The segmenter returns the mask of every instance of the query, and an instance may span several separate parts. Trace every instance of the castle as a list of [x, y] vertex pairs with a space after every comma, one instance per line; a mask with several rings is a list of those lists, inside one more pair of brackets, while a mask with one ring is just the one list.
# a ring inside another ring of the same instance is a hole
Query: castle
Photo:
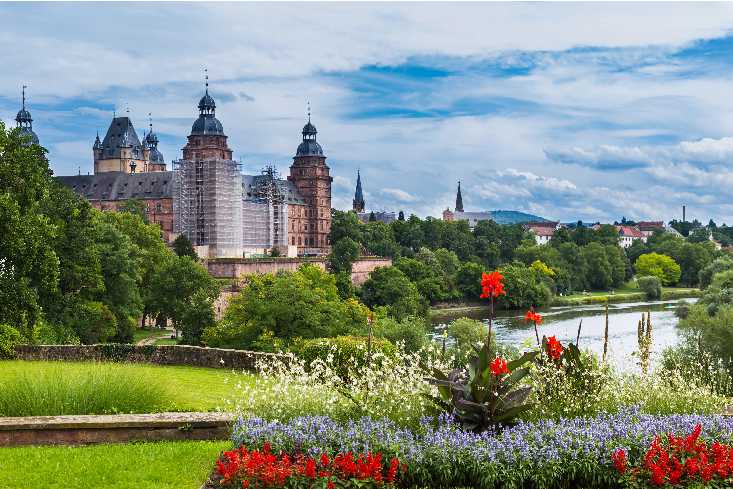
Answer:
[[[222, 123], [216, 118], [216, 102], [210, 94], [207, 77], [204, 94], [198, 104], [199, 115], [193, 123], [180, 159], [173, 161], [170, 171], [158, 147], [159, 139], [153, 130], [152, 121], [142, 140], [139, 139], [129, 115], [121, 116], [114, 115], [104, 139], [96, 138], [93, 145], [94, 175], [59, 176], [57, 180], [89, 200], [93, 206], [101, 210], [115, 210], [133, 198], [143, 202], [148, 221], [160, 225], [165, 240], [171, 242], [178, 234], [185, 234], [197, 248], [201, 257], [238, 257], [265, 253], [274, 249], [289, 256], [327, 254], [330, 250], [329, 234], [331, 225], [331, 176], [322, 147], [317, 140], [317, 131], [311, 120], [310, 112], [286, 179], [282, 179], [272, 166], [266, 166], [259, 175], [244, 175], [241, 171], [241, 164], [233, 159]], [[25, 110], [25, 98], [17, 119], [19, 127], [32, 132], [30, 114]]]

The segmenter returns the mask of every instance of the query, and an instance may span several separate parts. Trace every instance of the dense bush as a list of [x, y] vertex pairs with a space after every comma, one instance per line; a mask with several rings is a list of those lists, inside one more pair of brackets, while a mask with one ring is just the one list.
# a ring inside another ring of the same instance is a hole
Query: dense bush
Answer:
[[418, 315], [425, 310], [425, 305], [416, 287], [401, 270], [393, 266], [379, 267], [370, 273], [368, 278], [361, 287], [360, 297], [365, 304], [370, 307], [385, 306], [390, 315], [400, 320], [412, 316]]
[[733, 256], [725, 255], [716, 259], [708, 265], [700, 270], [699, 275], [699, 285], [701, 289], [704, 289], [710, 285], [713, 279], [714, 275], [721, 272], [733, 269]]
[[640, 290], [644, 292], [648, 300], [656, 300], [660, 299], [662, 295], [662, 291], [661, 282], [659, 278], [655, 276], [644, 276], [637, 279], [637, 284]]
[[549, 288], [543, 280], [540, 272], [532, 268], [519, 263], [503, 266], [499, 270], [504, 277], [504, 284], [506, 289], [509, 293], [499, 298], [497, 303], [502, 307], [508, 309], [526, 309], [530, 307], [541, 307], [547, 305], [551, 301], [552, 293]]
[[13, 358], [15, 355], [15, 346], [19, 344], [23, 341], [22, 335], [14, 328], [5, 324], [0, 324], [0, 359], [6, 358]]
[[424, 347], [428, 339], [427, 332], [429, 325], [429, 321], [421, 317], [410, 317], [400, 320], [387, 316], [381, 315], [374, 320], [372, 327], [373, 335], [377, 337], [384, 338], [395, 344], [401, 344], [405, 351], [410, 352], [414, 352], [418, 351]]

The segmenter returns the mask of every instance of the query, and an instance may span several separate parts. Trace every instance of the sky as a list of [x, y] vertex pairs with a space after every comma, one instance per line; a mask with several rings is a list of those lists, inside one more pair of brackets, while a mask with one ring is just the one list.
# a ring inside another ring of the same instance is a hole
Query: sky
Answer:
[[35, 129], [57, 176], [93, 171], [92, 146], [97, 130], [103, 138], [114, 112], [130, 115], [141, 139], [150, 113], [167, 163], [180, 157], [203, 91], [203, 70], [208, 69], [212, 97], [236, 159], [241, 159], [245, 173], [255, 174], [271, 163], [285, 176], [300, 141], [308, 103], [333, 177], [333, 207], [350, 209], [358, 168], [361, 172], [367, 209], [440, 216], [443, 209], [454, 206], [456, 186], [460, 179], [465, 210], [519, 210], [562, 221], [661, 220], [680, 218], [683, 203], [689, 218], [733, 223], [733, 3], [104, 3], [0, 3], [0, 47], [3, 53], [0, 74], [0, 119], [13, 126], [24, 83]]

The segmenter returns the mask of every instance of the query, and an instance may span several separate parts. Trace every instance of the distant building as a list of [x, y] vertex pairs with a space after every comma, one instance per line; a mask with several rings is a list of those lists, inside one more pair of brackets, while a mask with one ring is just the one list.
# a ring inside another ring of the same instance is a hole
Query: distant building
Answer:
[[152, 121], [150, 125], [150, 133], [144, 137], [143, 142], [140, 141], [129, 117], [113, 117], [113, 118], [103, 140], [100, 140], [98, 133], [93, 145], [94, 167], [94, 174], [109, 172], [135, 173], [162, 172], [167, 171], [163, 156], [157, 148], [158, 139], [152, 129]]
[[546, 222], [533, 222], [524, 224], [524, 229], [534, 235], [535, 240], [537, 245], [544, 245], [549, 243], [554, 235], [556, 230], [560, 228], [559, 222]]
[[663, 221], [640, 221], [636, 223], [636, 227], [645, 237], [649, 237], [656, 231], [665, 231], [665, 226]]
[[354, 198], [352, 202], [352, 210], [357, 213], [363, 213], [365, 209], [365, 203], [363, 195], [361, 179], [360, 175], [360, 171], [358, 169], [357, 174], [357, 181], [355, 193]]
[[616, 225], [615, 227], [619, 234], [619, 245], [624, 248], [630, 247], [635, 241], [640, 240], [645, 243], [648, 237], [640, 229], [635, 226], [630, 226]]
[[377, 221], [389, 224], [397, 219], [394, 212], [383, 211], [365, 211], [366, 206], [363, 194], [362, 183], [360, 175], [360, 171], [357, 171], [357, 180], [354, 198], [352, 202], [352, 211], [356, 213], [362, 223], [366, 223], [372, 221]]

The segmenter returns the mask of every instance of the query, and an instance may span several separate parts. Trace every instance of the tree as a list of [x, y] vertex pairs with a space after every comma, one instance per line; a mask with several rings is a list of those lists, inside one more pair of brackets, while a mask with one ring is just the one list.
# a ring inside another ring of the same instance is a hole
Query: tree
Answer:
[[525, 309], [531, 307], [542, 307], [550, 303], [552, 296], [552, 292], [544, 281], [540, 273], [536, 270], [519, 263], [505, 265], [499, 269], [500, 273], [504, 276], [504, 284], [507, 294], [499, 297], [499, 305], [507, 309]]
[[362, 229], [362, 243], [365, 249], [371, 254], [384, 257], [395, 257], [399, 252], [399, 247], [395, 239], [392, 226], [379, 221], [369, 221]]
[[327, 273], [313, 265], [307, 264], [301, 266], [297, 271], [274, 274], [253, 275], [239, 294], [233, 297], [221, 321], [214, 326], [207, 328], [202, 336], [206, 345], [244, 349], [253, 347], [262, 338], [270, 337], [289, 342], [297, 338], [309, 338], [330, 337], [365, 333], [369, 309], [354, 299], [341, 299], [338, 293], [335, 276]]
[[398, 320], [417, 315], [424, 309], [419, 293], [416, 287], [401, 270], [393, 266], [379, 267], [372, 272], [362, 286], [360, 294], [362, 301], [369, 307], [385, 306], [389, 314]]
[[135, 215], [141, 219], [146, 225], [148, 222], [145, 202], [140, 199], [135, 198], [126, 200], [116, 208], [117, 212], [121, 212], [128, 213]]
[[332, 220], [331, 229], [329, 233], [330, 242], [334, 245], [347, 236], [356, 242], [362, 242], [362, 225], [356, 213], [352, 211], [345, 212], [334, 209], [332, 212]]
[[117, 334], [117, 319], [110, 309], [104, 304], [100, 302], [85, 302], [76, 307], [74, 314], [69, 316], [68, 320], [70, 325], [73, 329], [83, 344], [91, 344], [107, 342]]
[[733, 269], [733, 256], [725, 255], [716, 259], [699, 271], [699, 285], [701, 289], [707, 288], [711, 283], [715, 275], [721, 272]]
[[612, 266], [609, 262], [604, 246], [597, 242], [593, 242], [581, 248], [581, 254], [587, 264], [586, 273], [586, 281], [591, 288], [595, 290], [608, 290], [613, 284], [614, 279]]
[[394, 261], [394, 266], [404, 273], [408, 278], [416, 287], [421, 296], [429, 302], [434, 303], [438, 301], [448, 299], [448, 294], [447, 285], [442, 276], [437, 266], [432, 267], [424, 262], [417, 259], [401, 257]]
[[481, 279], [484, 269], [481, 265], [471, 262], [463, 264], [458, 270], [456, 278], [456, 284], [458, 289], [466, 299], [478, 300], [482, 291], [481, 286]]
[[201, 338], [205, 329], [215, 326], [215, 318], [213, 304], [216, 297], [213, 293], [213, 289], [202, 288], [192, 294], [187, 302], [184, 304], [183, 311], [180, 317], [180, 326], [182, 333], [181, 341], [183, 344], [196, 345], [201, 344]]
[[177, 256], [187, 256], [197, 261], [198, 256], [191, 242], [188, 237], [184, 234], [179, 234], [173, 242], [172, 247]]
[[638, 276], [653, 276], [658, 278], [663, 285], [673, 285], [679, 282], [681, 273], [680, 267], [673, 259], [668, 256], [655, 253], [649, 253], [640, 256], [635, 263], [635, 269]]
[[219, 288], [215, 281], [208, 273], [206, 269], [189, 257], [181, 257], [175, 256], [167, 261], [152, 277], [151, 285], [157, 292], [153, 297], [150, 307], [152, 313], [171, 320], [176, 330], [183, 329], [184, 324], [188, 327], [183, 340], [197, 343], [202, 329], [190, 321], [192, 317], [205, 319], [209, 316], [206, 308], [210, 310], [213, 318], [213, 302], [219, 294]]
[[51, 175], [44, 149], [37, 145], [28, 145], [18, 129], [7, 131], [0, 120], [0, 322], [13, 327], [26, 337], [30, 337], [34, 327], [42, 315], [40, 297], [53, 295], [57, 290], [59, 274], [59, 262], [53, 246], [56, 231], [49, 219], [40, 212], [40, 204], [49, 194], [51, 187]]
[[662, 294], [661, 282], [659, 278], [655, 276], [644, 276], [637, 279], [637, 283], [640, 290], [644, 292], [648, 300], [657, 300], [661, 298]]
[[328, 260], [329, 266], [332, 272], [337, 273], [344, 272], [350, 276], [352, 269], [352, 264], [359, 258], [359, 244], [349, 237], [344, 237], [333, 245], [331, 253]]

